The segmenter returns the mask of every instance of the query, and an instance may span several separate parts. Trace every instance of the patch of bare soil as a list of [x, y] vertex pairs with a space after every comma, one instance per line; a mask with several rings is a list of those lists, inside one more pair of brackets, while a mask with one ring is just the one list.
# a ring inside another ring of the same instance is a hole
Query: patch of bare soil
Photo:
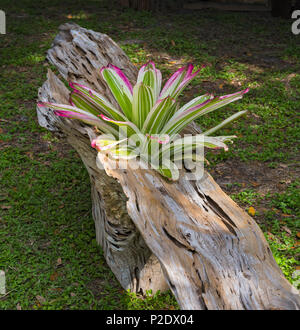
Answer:
[[[103, 279], [97, 278], [91, 281], [87, 284], [87, 288], [92, 292], [96, 300], [102, 299], [104, 295], [105, 297], [105, 291], [106, 290], [102, 289], [108, 286], [110, 287], [110, 290], [113, 286], [112, 282], [108, 282], [110, 281]], [[117, 289], [120, 287], [116, 286], [115, 285], [115, 289]]]
[[286, 164], [279, 164], [279, 166], [275, 168], [270, 168], [267, 163], [264, 163], [256, 161], [243, 162], [237, 159], [232, 160], [228, 160], [222, 163], [217, 164], [213, 169], [209, 169], [210, 173], [223, 190], [228, 194], [238, 193], [246, 189], [250, 189], [254, 191], [262, 197], [259, 203], [255, 203], [254, 207], [258, 211], [260, 216], [256, 217], [256, 221], [260, 223], [264, 222], [264, 212], [270, 209], [268, 199], [263, 198], [268, 194], [281, 193], [285, 191], [290, 184], [294, 182], [295, 178], [298, 178], [300, 174], [300, 168], [296, 163], [288, 165]]
[[300, 170], [295, 164], [289, 165], [285, 164], [281, 164], [276, 168], [270, 168], [267, 163], [257, 162], [259, 161], [247, 162], [243, 162], [237, 159], [232, 160], [228, 160], [222, 163], [217, 164], [211, 173], [216, 181], [224, 190], [228, 190], [228, 185], [239, 183], [246, 187], [254, 187], [257, 192], [264, 195], [269, 192], [281, 192], [285, 190], [286, 186], [290, 184], [295, 177], [299, 176]]

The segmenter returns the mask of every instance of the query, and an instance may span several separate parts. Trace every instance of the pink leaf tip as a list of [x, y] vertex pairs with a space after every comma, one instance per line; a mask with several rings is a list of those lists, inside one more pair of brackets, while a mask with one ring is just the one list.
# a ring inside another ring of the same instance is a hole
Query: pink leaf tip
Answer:
[[92, 148], [96, 148], [96, 139], [93, 139], [91, 143]]

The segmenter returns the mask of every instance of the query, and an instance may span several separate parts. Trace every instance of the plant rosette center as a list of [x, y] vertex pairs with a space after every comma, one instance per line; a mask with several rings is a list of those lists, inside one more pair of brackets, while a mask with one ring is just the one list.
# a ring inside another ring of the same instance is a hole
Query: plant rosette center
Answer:
[[237, 136], [210, 136], [214, 133], [246, 113], [246, 111], [237, 112], [216, 126], [200, 134], [195, 135], [181, 136], [180, 134], [185, 127], [196, 119], [230, 103], [242, 98], [249, 88], [232, 94], [214, 97], [211, 93], [198, 96], [181, 107], [177, 99], [184, 89], [202, 69], [194, 70], [194, 66], [189, 64], [177, 70], [166, 82], [162, 88], [162, 75], [153, 62], [149, 61], [140, 68], [136, 83], [133, 87], [121, 69], [111, 64], [100, 69], [100, 74], [108, 86], [119, 107], [113, 106], [104, 96], [86, 86], [73, 82], [68, 83], [71, 89], [69, 105], [44, 102], [39, 102], [38, 106], [51, 109], [58, 116], [80, 120], [89, 125], [95, 126], [100, 133], [98, 137], [92, 141], [91, 146], [99, 151], [107, 154], [112, 159], [119, 160], [139, 159], [168, 179], [175, 180], [179, 179], [179, 169], [188, 163], [203, 164], [204, 158], [203, 148], [221, 148], [228, 151], [227, 143]]

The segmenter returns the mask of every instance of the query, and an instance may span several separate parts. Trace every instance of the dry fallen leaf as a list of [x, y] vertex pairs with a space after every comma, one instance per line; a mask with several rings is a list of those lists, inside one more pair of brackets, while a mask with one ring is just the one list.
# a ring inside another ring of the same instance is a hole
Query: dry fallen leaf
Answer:
[[32, 152], [25, 152], [25, 153], [27, 156], [28, 157], [32, 160], [34, 159], [33, 154]]
[[254, 216], [256, 211], [255, 212], [255, 208], [251, 206], [250, 208], [249, 206], [248, 213], [252, 216]]
[[280, 163], [279, 166], [283, 168], [287, 168], [288, 166], [288, 165]]
[[47, 301], [46, 300], [43, 296], [37, 295], [36, 297], [37, 301], [41, 304], [43, 304]]
[[2, 204], [1, 209], [6, 210], [10, 209], [12, 207], [8, 205], [3, 205]]
[[171, 41], [172, 46], [175, 46], [175, 42], [176, 41], [172, 40]]
[[285, 226], [281, 227], [290, 235], [292, 234], [291, 230], [287, 227]]
[[57, 260], [57, 266], [63, 265], [62, 264], [62, 260], [63, 259], [59, 258]]
[[58, 275], [57, 271], [56, 273], [55, 271], [54, 273], [50, 275], [50, 279], [51, 281], [55, 281], [57, 279]]

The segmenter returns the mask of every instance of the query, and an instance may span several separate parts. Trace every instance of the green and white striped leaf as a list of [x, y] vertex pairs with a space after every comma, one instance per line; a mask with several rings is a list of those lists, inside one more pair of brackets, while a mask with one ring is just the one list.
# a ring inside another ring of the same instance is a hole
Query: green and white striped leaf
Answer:
[[133, 93], [132, 114], [132, 120], [136, 125], [137, 127], [141, 129], [142, 128], [148, 114], [153, 106], [154, 102], [153, 93], [151, 88], [145, 85], [141, 81], [141, 83], [136, 84], [133, 89]]
[[114, 159], [127, 159], [125, 160], [135, 159], [138, 155], [133, 147], [129, 146], [120, 146], [120, 147], [113, 149], [109, 150], [109, 155]]
[[217, 148], [222, 148], [227, 152], [228, 148], [224, 142], [229, 141], [236, 136], [229, 136], [211, 137], [201, 134], [193, 136], [189, 136], [178, 139], [172, 143], [162, 147], [159, 156], [160, 160], [171, 158], [172, 160], [185, 159], [184, 154], [188, 155], [193, 153], [196, 149], [200, 147]]
[[128, 80], [124, 75], [120, 69], [112, 65], [106, 66], [108, 67], [103, 67], [100, 72], [101, 72], [103, 78], [106, 82], [116, 100], [120, 106], [126, 117], [130, 120], [132, 119], [132, 88]]
[[226, 105], [237, 100], [241, 98], [246, 91], [242, 91], [231, 96], [225, 98], [219, 97], [211, 99], [208, 99], [202, 103], [187, 107], [185, 106], [183, 110], [180, 109], [176, 112], [163, 129], [162, 132], [171, 135], [179, 132], [191, 122], [199, 117]]
[[231, 123], [233, 121], [240, 117], [246, 113], [247, 113], [247, 110], [243, 110], [245, 111], [241, 111], [229, 117], [219, 124], [212, 128], [204, 132], [203, 134], [208, 136], [220, 129]]
[[98, 114], [102, 113], [111, 117], [116, 120], [127, 120], [124, 114], [118, 110], [114, 108], [114, 107], [106, 98], [95, 91], [83, 85], [71, 81], [70, 86], [73, 90], [73, 93], [71, 95], [71, 101], [77, 106], [88, 111], [90, 110], [94, 114]]
[[147, 133], [152, 134], [160, 133], [161, 130], [164, 126], [168, 120], [174, 113], [176, 109], [175, 99], [174, 101], [170, 96], [167, 97], [163, 99], [159, 100], [158, 100], [152, 109], [148, 114], [143, 126], [142, 131], [143, 132]]
[[141, 67], [139, 71], [137, 80], [137, 84], [143, 82], [144, 84], [152, 89], [154, 101], [158, 99], [161, 87], [162, 77], [161, 73], [157, 68], [156, 70], [155, 64], [151, 61]]
[[113, 120], [103, 115], [99, 115], [104, 121], [113, 123], [114, 124], [120, 127], [121, 131], [120, 130], [120, 135], [125, 138], [129, 138], [129, 142], [136, 146], [144, 145], [144, 144], [146, 140], [146, 136], [143, 134], [141, 132], [135, 124], [129, 121], [126, 122], [118, 121]]
[[111, 126], [104, 122], [99, 118], [91, 113], [81, 109], [71, 106], [63, 104], [59, 104], [46, 102], [40, 102], [37, 106], [43, 107], [47, 107], [53, 110], [56, 115], [69, 118], [72, 119], [77, 119], [82, 121], [90, 125], [92, 125], [98, 127], [101, 131], [105, 133], [109, 133], [115, 135], [113, 136], [118, 135], [118, 131], [116, 130]]
[[120, 140], [111, 139], [110, 137], [102, 136], [98, 136], [97, 138], [93, 140], [91, 145], [99, 151], [105, 151], [111, 149], [115, 149], [117, 145], [118, 145], [128, 140], [127, 138]]
[[92, 114], [97, 116], [100, 112], [101, 114], [101, 109], [100, 109], [93, 104], [92, 104], [81, 96], [77, 94], [73, 93], [72, 93], [70, 97], [70, 104], [75, 107], [86, 111]]
[[179, 174], [180, 176], [179, 170], [175, 163], [173, 162], [168, 162], [166, 161], [162, 163], [162, 167], [161, 165], [157, 170], [159, 173], [165, 177], [169, 178], [171, 180], [175, 181], [179, 179]]

